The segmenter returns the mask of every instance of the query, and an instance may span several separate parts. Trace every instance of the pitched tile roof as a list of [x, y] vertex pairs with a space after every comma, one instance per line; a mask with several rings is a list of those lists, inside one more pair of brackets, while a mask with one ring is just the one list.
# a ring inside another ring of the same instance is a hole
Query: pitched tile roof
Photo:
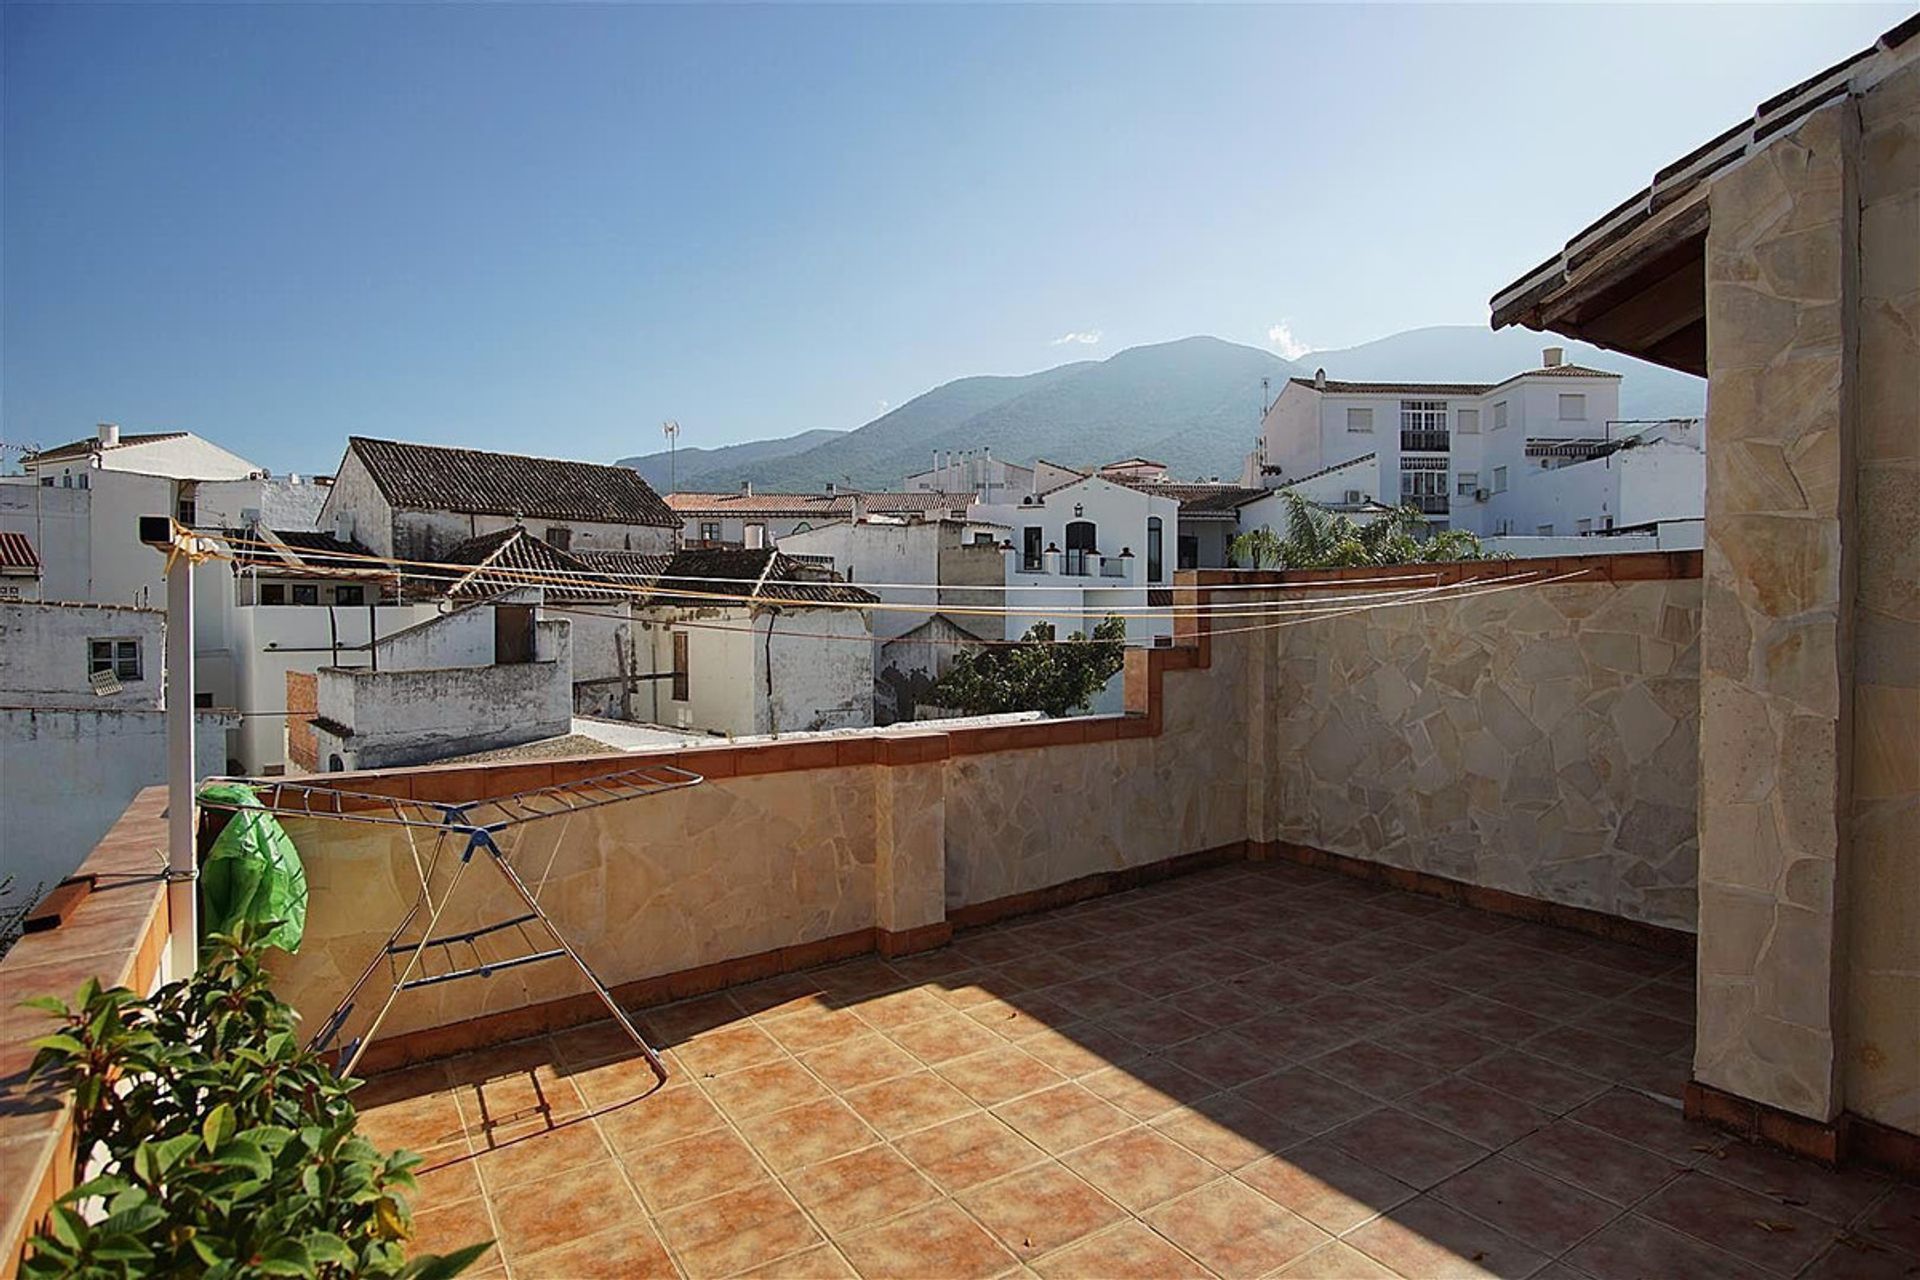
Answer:
[[240, 567], [265, 567], [293, 573], [309, 569], [329, 571], [335, 576], [349, 572], [390, 577], [398, 572], [396, 567], [381, 559], [366, 545], [354, 539], [338, 540], [332, 534], [309, 530], [271, 529], [270, 536], [284, 545], [293, 558], [291, 562], [274, 548], [261, 544], [264, 540], [257, 528], [228, 529], [236, 565]]
[[770, 599], [784, 603], [794, 601], [844, 605], [875, 604], [879, 597], [771, 548], [745, 549], [685, 549], [673, 555], [656, 590], [647, 597], [647, 604], [724, 604], [712, 597], [743, 597], [749, 600]]
[[1231, 516], [1242, 504], [1265, 495], [1266, 489], [1246, 488], [1237, 485], [1132, 481], [1122, 479], [1115, 482], [1148, 494], [1171, 498], [1179, 502], [1181, 515], [1190, 516]]
[[[1622, 378], [1622, 374], [1571, 364], [1528, 369], [1495, 383], [1388, 382], [1327, 380], [1321, 389], [1329, 393], [1354, 395], [1385, 394], [1441, 396], [1478, 396], [1527, 377]], [[1291, 377], [1289, 383], [1310, 388], [1319, 386], [1313, 377]]]
[[627, 467], [350, 436], [348, 450], [360, 458], [388, 503], [399, 508], [672, 527], [680, 521], [639, 473]]
[[765, 518], [802, 518], [837, 519], [850, 517], [856, 495], [864, 511], [871, 514], [922, 514], [966, 509], [977, 501], [977, 494], [930, 491], [884, 491], [855, 494], [676, 493], [667, 495], [665, 502], [682, 517], [708, 515]]
[[[84, 438], [26, 455], [22, 462], [36, 464], [91, 456], [94, 452], [106, 450], [109, 446], [103, 445], [97, 436]], [[184, 431], [121, 434], [117, 445], [111, 447], [122, 448], [184, 437], [190, 433]]]
[[448, 568], [433, 570], [426, 576], [444, 585], [444, 594], [455, 599], [481, 598], [528, 587], [539, 587], [549, 600], [607, 599], [621, 593], [595, 581], [592, 571], [578, 559], [548, 543], [519, 526], [468, 539], [440, 554], [440, 559], [445, 565], [472, 565], [471, 571]]
[[0, 532], [0, 569], [17, 574], [27, 570], [33, 576], [38, 576], [41, 568], [41, 561], [33, 544], [27, 535], [15, 532]]

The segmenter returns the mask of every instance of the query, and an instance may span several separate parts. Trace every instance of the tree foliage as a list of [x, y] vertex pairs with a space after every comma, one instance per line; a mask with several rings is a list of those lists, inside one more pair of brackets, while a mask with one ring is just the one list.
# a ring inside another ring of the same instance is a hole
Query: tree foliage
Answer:
[[1111, 614], [1096, 626], [1090, 638], [1077, 630], [1064, 642], [1056, 641], [1053, 625], [1041, 621], [1033, 625], [1018, 644], [993, 646], [961, 654], [932, 690], [928, 701], [969, 714], [979, 715], [1038, 710], [1055, 719], [1084, 711], [1098, 692], [1124, 665], [1125, 622]]
[[59, 1199], [23, 1268], [32, 1277], [394, 1277], [429, 1280], [456, 1275], [486, 1249], [487, 1241], [445, 1256], [404, 1256], [411, 1220], [403, 1194], [412, 1190], [418, 1157], [402, 1152], [383, 1154], [357, 1134], [348, 1088], [320, 1057], [298, 1046], [293, 1009], [275, 998], [253, 945], [245, 935], [215, 939], [198, 972], [145, 998], [89, 980], [70, 1005], [52, 996], [28, 1002], [59, 1019], [59, 1029], [37, 1040], [31, 1075], [72, 1092], [79, 1151], [98, 1155], [97, 1174]]
[[1449, 530], [1427, 533], [1427, 518], [1411, 504], [1386, 512], [1370, 522], [1360, 522], [1347, 513], [1331, 512], [1285, 489], [1280, 494], [1287, 507], [1285, 535], [1263, 526], [1235, 537], [1229, 552], [1236, 562], [1251, 568], [1341, 568], [1494, 559], [1471, 531]]

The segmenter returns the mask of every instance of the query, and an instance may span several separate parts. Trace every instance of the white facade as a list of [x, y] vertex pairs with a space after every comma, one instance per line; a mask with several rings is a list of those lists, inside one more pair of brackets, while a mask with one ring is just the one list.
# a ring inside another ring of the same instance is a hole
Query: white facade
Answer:
[[977, 450], [935, 451], [932, 468], [905, 477], [902, 488], [910, 492], [973, 493], [981, 502], [992, 504], [1017, 501], [1035, 491], [1035, 469], [995, 458], [990, 447]]
[[648, 682], [646, 718], [668, 727], [732, 737], [863, 727], [873, 724], [873, 645], [865, 611], [852, 608], [713, 608], [660, 605], [635, 610], [640, 643], [650, 655], [651, 671], [663, 674], [675, 672], [676, 634], [685, 654], [684, 679], [656, 679]]
[[1179, 502], [1170, 497], [1088, 476], [1014, 505], [976, 507], [974, 518], [1010, 526], [1012, 549], [1006, 553], [1009, 614], [1004, 639], [1018, 639], [1038, 621], [1052, 622], [1058, 636], [1092, 631], [1107, 610], [1118, 610], [1126, 618], [1129, 644], [1150, 644], [1158, 636], [1171, 634], [1171, 617], [1146, 615], [1150, 588], [1170, 587], [1176, 565]]

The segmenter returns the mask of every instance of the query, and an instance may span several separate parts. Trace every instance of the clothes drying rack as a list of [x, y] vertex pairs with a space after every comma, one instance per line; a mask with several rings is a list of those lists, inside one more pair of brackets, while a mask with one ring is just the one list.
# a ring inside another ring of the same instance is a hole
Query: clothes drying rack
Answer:
[[[335, 1054], [342, 1075], [351, 1075], [401, 993], [466, 979], [485, 978], [519, 966], [566, 959], [575, 966], [663, 1083], [668, 1069], [594, 971], [556, 925], [541, 900], [574, 818], [588, 811], [700, 784], [702, 776], [673, 766], [647, 765], [496, 797], [459, 802], [443, 802], [392, 797], [302, 781], [248, 780], [258, 804], [203, 802], [205, 809], [261, 809], [282, 817], [302, 817], [401, 829], [420, 887], [398, 925], [309, 1041], [312, 1051]], [[477, 860], [493, 867], [508, 890], [511, 915], [442, 934], [439, 924], [467, 870]], [[555, 832], [542, 862], [532, 834], [543, 827]], [[384, 993], [362, 1000], [362, 993], [384, 973]]]

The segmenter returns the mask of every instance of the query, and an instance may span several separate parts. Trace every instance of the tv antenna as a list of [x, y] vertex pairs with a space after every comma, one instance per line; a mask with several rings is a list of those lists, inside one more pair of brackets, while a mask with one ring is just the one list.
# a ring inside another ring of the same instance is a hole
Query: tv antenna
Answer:
[[677, 420], [668, 420], [662, 423], [663, 434], [669, 442], [670, 464], [670, 493], [677, 493], [677, 438], [681, 430]]

